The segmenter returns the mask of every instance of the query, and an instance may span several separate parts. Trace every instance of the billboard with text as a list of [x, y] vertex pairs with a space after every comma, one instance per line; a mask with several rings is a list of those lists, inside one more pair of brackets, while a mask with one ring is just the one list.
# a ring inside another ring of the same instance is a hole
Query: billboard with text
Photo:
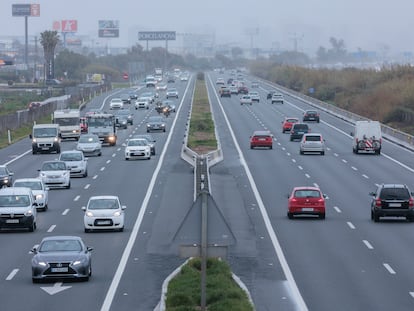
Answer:
[[12, 16], [26, 16], [39, 17], [40, 15], [40, 4], [12, 4]]
[[148, 40], [152, 41], [161, 40], [176, 40], [176, 32], [174, 31], [144, 31], [138, 33], [138, 39], [140, 40], [144, 40], [148, 41]]
[[99, 20], [98, 23], [98, 37], [103, 38], [118, 38], [119, 36], [119, 21], [117, 20]]

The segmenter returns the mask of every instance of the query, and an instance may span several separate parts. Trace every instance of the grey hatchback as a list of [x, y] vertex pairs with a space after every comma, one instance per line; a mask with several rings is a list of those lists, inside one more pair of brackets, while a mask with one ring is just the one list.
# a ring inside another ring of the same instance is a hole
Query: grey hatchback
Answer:
[[292, 127], [291, 131], [290, 132], [290, 141], [299, 140], [303, 138], [301, 137], [305, 134], [310, 132], [310, 129], [308, 125], [303, 123], [295, 123]]

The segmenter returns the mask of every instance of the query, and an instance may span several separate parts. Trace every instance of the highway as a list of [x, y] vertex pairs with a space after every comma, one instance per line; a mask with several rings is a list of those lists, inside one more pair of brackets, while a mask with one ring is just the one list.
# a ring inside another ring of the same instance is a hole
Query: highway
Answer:
[[[413, 224], [400, 219], [391, 219], [376, 223], [370, 220], [370, 193], [379, 183], [405, 183], [414, 191], [413, 179], [414, 165], [412, 152], [385, 140], [381, 156], [352, 153], [351, 136], [352, 124], [321, 111], [321, 123], [310, 123], [311, 131], [323, 133], [327, 147], [325, 155], [299, 155], [299, 142], [289, 142], [289, 134], [282, 134], [281, 123], [285, 116], [300, 117], [309, 105], [285, 93], [285, 104], [271, 104], [266, 99], [268, 84], [260, 83], [261, 102], [250, 106], [240, 106], [238, 96], [223, 99], [217, 96], [216, 77], [224, 77], [226, 81], [230, 74], [209, 73], [206, 77], [214, 118], [225, 160], [211, 168], [211, 193], [235, 238], [235, 243], [228, 248], [228, 262], [247, 287], [258, 311], [277, 310], [412, 310], [414, 306], [414, 272], [410, 270], [414, 251], [410, 247], [414, 243]], [[38, 213], [38, 228], [35, 232], [9, 231], [0, 233], [0, 245], [3, 250], [0, 270], [1, 310], [154, 310], [160, 298], [163, 280], [186, 259], [178, 256], [176, 234], [193, 202], [194, 180], [192, 167], [180, 158], [195, 77], [188, 82], [175, 82], [181, 96], [175, 101], [178, 109], [166, 119], [167, 133], [155, 133], [157, 155], [150, 160], [125, 161], [122, 144], [131, 136], [145, 132], [145, 121], [149, 115], [156, 115], [153, 104], [149, 110], [134, 110], [134, 125], [118, 132], [117, 146], [104, 148], [102, 157], [89, 158], [88, 178], [73, 178], [71, 189], [49, 190], [49, 211]], [[78, 235], [93, 249], [93, 273], [89, 282], [54, 282], [31, 284], [30, 251], [45, 235]], [[122, 204], [127, 206], [125, 232], [83, 233], [83, 207], [91, 195], [114, 194], [119, 196]], [[317, 185], [328, 196], [326, 220], [304, 218], [288, 220], [286, 196], [294, 186]], [[29, 138], [0, 150], [0, 157], [15, 174], [15, 178], [34, 177], [43, 161], [56, 158], [56, 154], [31, 154]], [[249, 138], [254, 130], [269, 129], [274, 135], [273, 150], [250, 149]], [[87, 108], [108, 107], [109, 102], [119, 91], [94, 98]], [[64, 141], [62, 150], [74, 149], [75, 141]], [[248, 85], [253, 78], [245, 77]]]

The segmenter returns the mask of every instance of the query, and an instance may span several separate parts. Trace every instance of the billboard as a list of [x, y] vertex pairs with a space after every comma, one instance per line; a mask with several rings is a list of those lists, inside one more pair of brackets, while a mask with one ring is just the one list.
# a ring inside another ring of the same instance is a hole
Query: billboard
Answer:
[[39, 17], [40, 15], [40, 4], [12, 4], [12, 16], [28, 16]]
[[176, 40], [176, 32], [174, 31], [145, 31], [143, 32], [139, 32], [138, 35], [138, 39], [141, 40], [154, 40], [152, 41], [161, 40]]
[[61, 23], [61, 32], [77, 32], [77, 20], [62, 20]]
[[103, 38], [118, 38], [119, 36], [119, 21], [117, 20], [99, 20], [98, 23], [98, 37]]

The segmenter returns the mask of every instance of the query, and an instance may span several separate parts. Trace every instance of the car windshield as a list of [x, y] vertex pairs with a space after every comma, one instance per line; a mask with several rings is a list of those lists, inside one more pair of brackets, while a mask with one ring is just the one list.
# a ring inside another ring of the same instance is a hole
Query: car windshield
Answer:
[[127, 145], [130, 146], [146, 146], [147, 144], [147, 140], [143, 138], [144, 139], [137, 139], [129, 140]]
[[81, 135], [78, 142], [81, 143], [89, 143], [98, 142], [99, 140], [99, 138], [95, 136], [83, 136]]
[[149, 118], [149, 122], [162, 122], [162, 117], [152, 116], [154, 117], [151, 117]]
[[316, 190], [296, 190], [294, 196], [294, 197], [299, 198], [319, 198], [320, 196], [320, 192]]
[[0, 207], [26, 207], [30, 204], [30, 200], [28, 195], [1, 195], [0, 198]]
[[62, 153], [60, 157], [60, 160], [65, 161], [81, 161], [82, 159], [82, 153], [80, 152], [73, 152], [71, 153]]
[[389, 200], [395, 199], [404, 200], [408, 200], [410, 197], [409, 191], [405, 188], [383, 188], [380, 195], [380, 199]]
[[47, 240], [42, 243], [39, 248], [39, 252], [55, 252], [74, 251], [80, 251], [82, 250], [82, 246], [79, 241], [75, 240]]
[[39, 181], [16, 181], [13, 186], [16, 187], [25, 187], [29, 188], [33, 190], [42, 190], [42, 183]]
[[92, 199], [94, 200], [90, 200], [88, 204], [88, 209], [92, 210], [107, 209], [117, 209], [119, 208], [118, 201], [115, 199]]
[[294, 129], [299, 130], [307, 130], [308, 128], [309, 127], [305, 124], [296, 124], [294, 127]]
[[0, 167], [0, 175], [8, 175], [8, 174], [5, 167]]
[[57, 129], [55, 128], [35, 128], [33, 131], [33, 136], [36, 137], [40, 138], [43, 137], [56, 137], [57, 135]]
[[309, 115], [309, 114], [313, 114], [311, 115], [316, 114], [318, 113], [315, 111], [308, 111], [305, 113]]
[[66, 170], [66, 166], [64, 162], [50, 162], [48, 163], [44, 163], [41, 170], [44, 171], [53, 171], [62, 170]]

